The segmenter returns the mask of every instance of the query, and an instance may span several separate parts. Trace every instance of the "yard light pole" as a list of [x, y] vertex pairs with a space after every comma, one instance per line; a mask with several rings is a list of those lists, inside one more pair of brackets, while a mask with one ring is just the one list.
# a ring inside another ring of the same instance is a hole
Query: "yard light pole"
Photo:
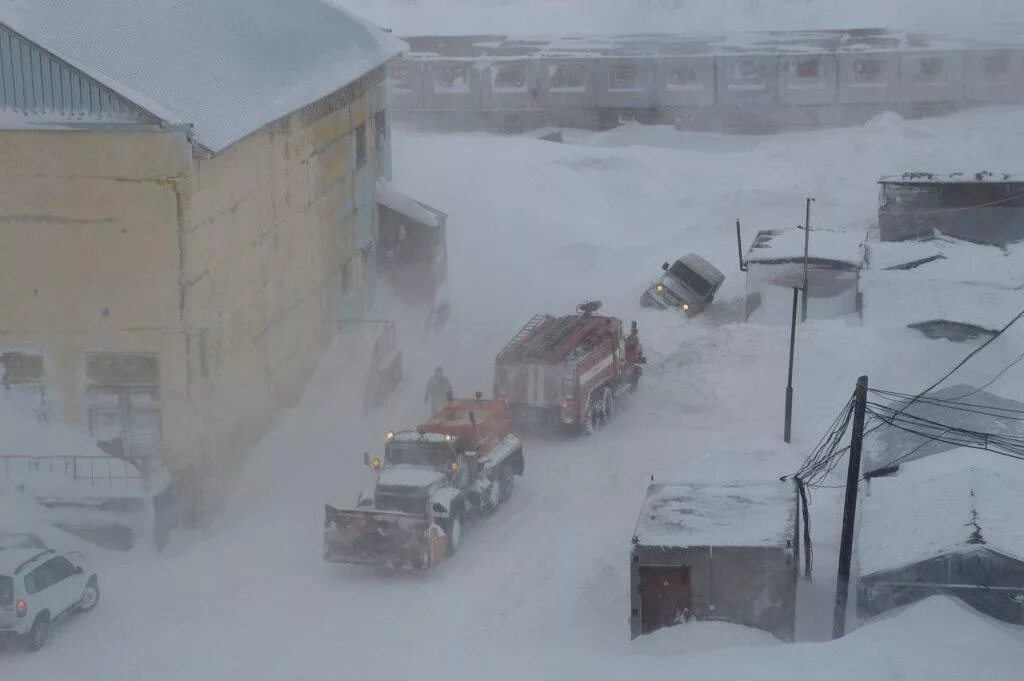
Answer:
[[804, 246], [803, 273], [803, 297], [801, 307], [801, 321], [806, 321], [807, 317], [808, 291], [808, 266], [809, 248], [810, 216], [810, 205], [816, 199], [808, 197], [806, 201], [805, 219], [804, 228], [805, 233]]
[[793, 374], [797, 309], [799, 290], [797, 287], [793, 287], [793, 292], [789, 354], [788, 373], [787, 385], [785, 395], [785, 407], [784, 440], [787, 444], [791, 442], [791, 429], [793, 398]]

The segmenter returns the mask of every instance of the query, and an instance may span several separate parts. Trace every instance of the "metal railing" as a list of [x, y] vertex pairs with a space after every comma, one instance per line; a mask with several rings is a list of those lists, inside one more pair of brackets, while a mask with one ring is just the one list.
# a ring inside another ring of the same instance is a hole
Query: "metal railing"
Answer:
[[120, 482], [126, 487], [137, 485], [142, 490], [149, 491], [154, 476], [162, 463], [162, 444], [151, 455], [122, 458], [108, 455], [47, 455], [43, 456], [21, 455], [0, 455], [0, 476], [11, 481], [27, 481], [48, 475], [92, 487], [101, 486], [112, 489]]

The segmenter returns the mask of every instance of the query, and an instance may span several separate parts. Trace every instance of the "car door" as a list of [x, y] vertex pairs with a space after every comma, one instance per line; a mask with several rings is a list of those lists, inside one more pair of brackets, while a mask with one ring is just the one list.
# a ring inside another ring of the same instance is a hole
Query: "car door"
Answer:
[[52, 583], [49, 589], [53, 591], [51, 598], [54, 603], [52, 610], [53, 614], [63, 613], [75, 605], [80, 600], [84, 585], [80, 583], [75, 567], [64, 556], [56, 556], [45, 563], [49, 569]]
[[60, 599], [56, 596], [58, 589], [53, 588], [53, 583], [49, 563], [45, 562], [34, 568], [25, 578], [25, 586], [27, 598], [32, 616], [44, 610], [50, 611], [51, 618], [59, 614]]

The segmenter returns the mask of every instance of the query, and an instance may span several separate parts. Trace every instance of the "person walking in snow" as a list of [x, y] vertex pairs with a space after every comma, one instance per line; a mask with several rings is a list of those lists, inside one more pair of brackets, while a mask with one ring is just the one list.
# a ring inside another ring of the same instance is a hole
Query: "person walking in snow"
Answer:
[[436, 414], [445, 403], [450, 399], [452, 392], [452, 387], [448, 379], [444, 374], [441, 366], [438, 366], [426, 387], [424, 402], [429, 402], [431, 409], [431, 415]]

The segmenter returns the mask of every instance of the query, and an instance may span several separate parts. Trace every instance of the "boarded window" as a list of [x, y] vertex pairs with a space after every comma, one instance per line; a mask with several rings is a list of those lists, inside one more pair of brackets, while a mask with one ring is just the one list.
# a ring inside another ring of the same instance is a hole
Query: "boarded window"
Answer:
[[795, 63], [795, 70], [797, 78], [806, 79], [815, 79], [819, 77], [819, 73], [820, 63], [818, 59], [804, 59]]
[[355, 146], [356, 154], [356, 167], [359, 168], [366, 164], [367, 156], [367, 149], [366, 128], [365, 124], [361, 124], [355, 130], [356, 142]]
[[1010, 57], [1008, 52], [1002, 52], [1001, 53], [984, 56], [982, 60], [983, 69], [986, 76], [998, 76], [1005, 75], [1009, 72], [1010, 64]]
[[550, 86], [552, 90], [579, 89], [585, 89], [585, 79], [583, 67], [579, 64], [562, 64], [549, 67]]
[[48, 413], [46, 395], [44, 385], [44, 365], [42, 353], [33, 352], [8, 351], [0, 354], [0, 394], [7, 406], [26, 416], [46, 421]]
[[681, 66], [679, 67], [671, 68], [668, 73], [668, 84], [671, 86], [685, 86], [695, 84], [698, 80], [698, 73], [693, 67]]
[[499, 65], [494, 80], [494, 86], [501, 88], [514, 88], [518, 89], [526, 86], [526, 71], [524, 65]]
[[885, 61], [878, 59], [854, 59], [852, 70], [854, 79], [861, 82], [876, 82], [882, 79], [885, 68]]
[[634, 65], [620, 64], [618, 65], [613, 65], [610, 70], [610, 88], [615, 89], [629, 89], [637, 87], [637, 71]]
[[90, 433], [96, 440], [101, 449], [115, 456], [137, 459], [153, 456], [159, 452], [162, 441], [159, 366], [158, 354], [152, 353], [102, 353], [89, 353], [86, 357], [86, 399]]

